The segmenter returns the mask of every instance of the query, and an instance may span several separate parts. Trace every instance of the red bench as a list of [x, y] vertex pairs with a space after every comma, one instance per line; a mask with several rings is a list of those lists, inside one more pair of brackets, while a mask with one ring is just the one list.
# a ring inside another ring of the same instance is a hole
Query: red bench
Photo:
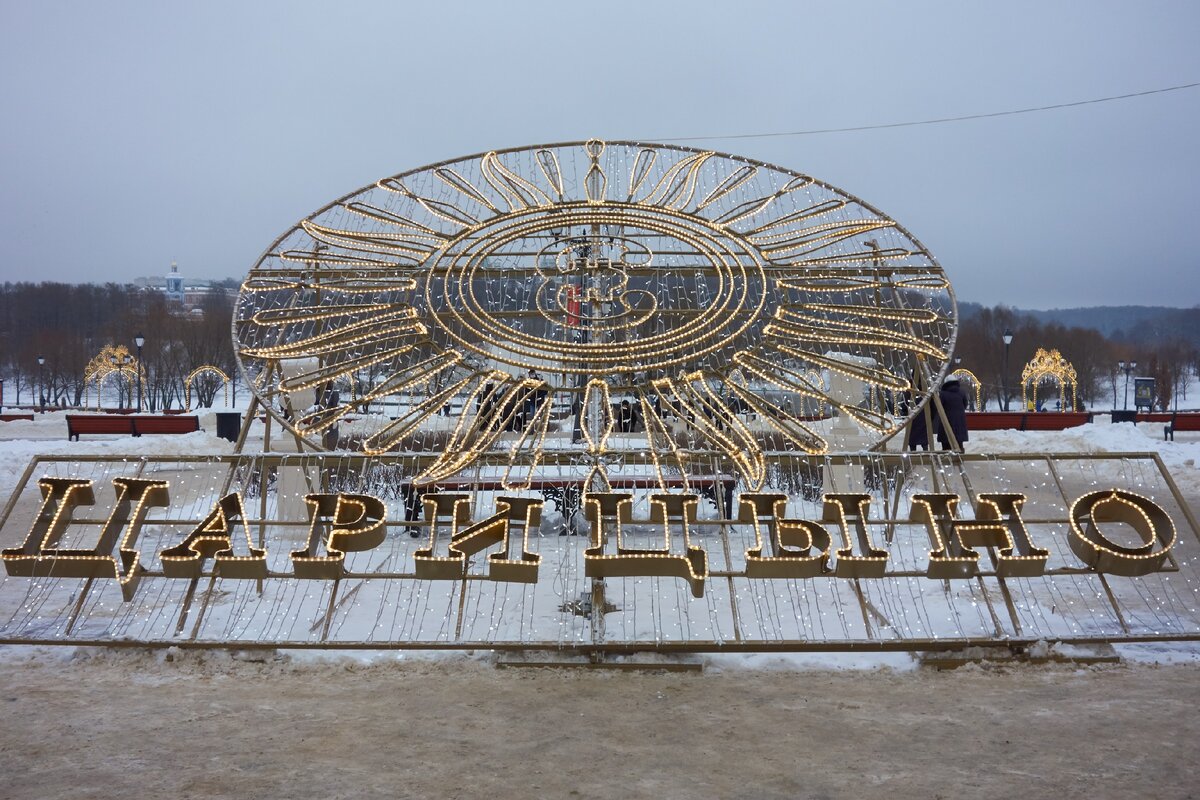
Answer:
[[80, 415], [66, 414], [69, 440], [78, 440], [81, 434], [129, 435], [138, 436], [145, 434], [185, 434], [200, 430], [197, 416], [133, 415]]
[[1174, 442], [1174, 435], [1176, 431], [1195, 432], [1200, 430], [1200, 413], [1195, 412], [1173, 413], [1170, 423], [1165, 426], [1164, 431], [1164, 440], [1169, 439]]
[[83, 415], [67, 414], [68, 439], [78, 441], [80, 434], [96, 434], [135, 435], [132, 417], [123, 415]]
[[22, 420], [32, 421], [35, 416], [31, 413], [29, 414], [0, 414], [0, 422], [4, 422]]
[[1045, 430], [1062, 430], [1083, 425], [1092, 421], [1092, 414], [1087, 412], [970, 412], [966, 414], [968, 430], [1002, 430], [1011, 429], [1024, 431]]
[[1027, 413], [1022, 429], [1027, 431], [1038, 430], [1062, 430], [1087, 424], [1093, 420], [1090, 412], [1051, 412], [1037, 413]]
[[[967, 412], [966, 416], [968, 431], [981, 430], [1003, 430], [1010, 429], [1023, 430], [1025, 412]], [[935, 410], [933, 410], [935, 425], [938, 418]]]
[[199, 431], [200, 427], [197, 416], [175, 415], [137, 415], [129, 418], [133, 424], [133, 436], [140, 436], [144, 434], [184, 434]]

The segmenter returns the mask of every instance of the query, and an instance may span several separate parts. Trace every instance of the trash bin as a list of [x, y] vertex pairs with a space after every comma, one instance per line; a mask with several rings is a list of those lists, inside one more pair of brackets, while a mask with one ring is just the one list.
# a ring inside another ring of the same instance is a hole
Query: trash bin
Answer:
[[1111, 419], [1112, 423], [1129, 422], [1136, 423], [1136, 416], [1138, 412], [1135, 410], [1113, 410]]
[[218, 437], [234, 442], [236, 442], [240, 432], [241, 424], [241, 416], [240, 412], [216, 412], [216, 433]]

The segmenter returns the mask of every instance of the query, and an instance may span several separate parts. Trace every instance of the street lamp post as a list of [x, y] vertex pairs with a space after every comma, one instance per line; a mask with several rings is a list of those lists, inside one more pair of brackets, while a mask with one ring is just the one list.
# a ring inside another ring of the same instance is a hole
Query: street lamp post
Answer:
[[1013, 337], [1013, 333], [1007, 327], [1002, 335], [1002, 339], [1004, 344], [1004, 358], [1002, 378], [1002, 383], [1004, 400], [1003, 405], [1004, 411], [1009, 411], [1008, 389], [1007, 382], [1009, 367], [1009, 350]]
[[136, 360], [137, 372], [136, 382], [137, 384], [137, 412], [141, 414], [143, 401], [142, 394], [142, 349], [145, 342], [144, 336], [140, 333], [135, 335], [134, 340], [137, 350]]
[[44, 413], [45, 409], [45, 397], [43, 371], [45, 360], [45, 356], [38, 355], [36, 359], [39, 367], [38, 380], [38, 399], [39, 413]]
[[[99, 411], [102, 407], [102, 404], [100, 394], [101, 386], [101, 382], [98, 381], [97, 386], [97, 408]], [[110, 355], [109, 358], [110, 363], [114, 370], [118, 367], [118, 359], [116, 355]], [[118, 406], [120, 406], [121, 401], [120, 388], [120, 384], [118, 380]]]
[[1126, 411], [1128, 410], [1128, 385], [1130, 376], [1137, 368], [1137, 361], [1126, 362], [1122, 360], [1117, 363], [1120, 371], [1124, 372], [1125, 376], [1124, 389], [1124, 401], [1123, 406]]
[[[110, 355], [109, 359], [114, 371], [118, 372], [119, 377], [127, 379], [126, 369], [132, 360], [132, 357], [126, 354], [119, 359], [116, 355]], [[125, 399], [121, 392], [121, 384], [118, 382], [118, 404], [121, 409], [125, 408], [124, 403]], [[99, 402], [99, 392], [98, 394], [98, 404]]]

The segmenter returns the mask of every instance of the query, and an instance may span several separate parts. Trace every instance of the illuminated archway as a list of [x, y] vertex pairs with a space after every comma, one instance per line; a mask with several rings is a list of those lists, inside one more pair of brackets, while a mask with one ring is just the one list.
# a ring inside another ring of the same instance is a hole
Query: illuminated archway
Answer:
[[947, 380], [958, 380], [967, 379], [974, 388], [975, 400], [974, 408], [982, 410], [982, 390], [981, 383], [975, 374], [970, 370], [963, 368], [959, 368], [947, 376]]
[[84, 372], [84, 408], [90, 404], [90, 393], [93, 383], [96, 391], [96, 409], [100, 410], [102, 404], [101, 393], [101, 386], [107, 378], [114, 374], [131, 382], [140, 380], [144, 392], [148, 395], [148, 388], [136, 357], [123, 345], [107, 344], [86, 364]]
[[[1073, 366], [1055, 349], [1049, 351], [1039, 348], [1031, 360], [1027, 363], [1022, 372], [1022, 384], [1023, 406], [1028, 408], [1031, 402], [1036, 409], [1038, 384], [1045, 379], [1054, 379], [1058, 384], [1060, 396], [1060, 407], [1062, 411], [1073, 410], [1076, 404], [1077, 373]], [[1067, 386], [1070, 386], [1070, 403], [1067, 402]]]
[[211, 373], [220, 377], [223, 383], [225, 406], [229, 406], [229, 390], [230, 380], [227, 374], [216, 366], [210, 365], [203, 365], [193, 370], [185, 379], [185, 406], [188, 411], [192, 410], [191, 397], [191, 387], [194, 380], [200, 375], [206, 373]]

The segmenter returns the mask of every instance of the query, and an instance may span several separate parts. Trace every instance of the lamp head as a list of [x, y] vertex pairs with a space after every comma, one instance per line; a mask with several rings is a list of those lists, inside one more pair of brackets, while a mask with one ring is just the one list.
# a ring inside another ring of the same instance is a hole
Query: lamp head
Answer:
[[134, 338], [135, 345], [139, 348], [143, 347], [145, 341], [145, 337], [141, 333], [137, 333]]
[[1005, 345], [1010, 345], [1013, 339], [1013, 334], [1010, 329], [1006, 329], [1002, 335], [1003, 340]]

